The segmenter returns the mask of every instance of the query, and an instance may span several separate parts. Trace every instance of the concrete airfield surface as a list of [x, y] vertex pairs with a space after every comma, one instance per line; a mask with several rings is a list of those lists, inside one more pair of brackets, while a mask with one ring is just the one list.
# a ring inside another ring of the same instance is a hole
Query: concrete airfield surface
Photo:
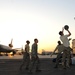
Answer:
[[[40, 58], [40, 66], [41, 72], [35, 72], [35, 68], [34, 66], [33, 73], [31, 75], [72, 75], [70, 74], [75, 75], [75, 64], [71, 65], [71, 67], [66, 69], [63, 69], [61, 65], [61, 63], [58, 68], [54, 68], [55, 65], [52, 61], [53, 58], [46, 58], [42, 57], [44, 58]], [[22, 62], [22, 59], [21, 58], [19, 59], [14, 58], [16, 59], [9, 58], [11, 59], [0, 59], [0, 75], [30, 75], [28, 72], [28, 71], [24, 69], [24, 66], [21, 72], [19, 69], [19, 68]]]

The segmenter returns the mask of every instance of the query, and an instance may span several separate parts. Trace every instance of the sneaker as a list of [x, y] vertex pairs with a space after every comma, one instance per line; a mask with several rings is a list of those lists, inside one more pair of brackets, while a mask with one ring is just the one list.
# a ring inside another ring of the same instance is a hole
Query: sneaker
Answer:
[[56, 65], [54, 68], [58, 68]]
[[25, 70], [29, 70], [28, 66], [27, 68], [26, 66]]
[[41, 72], [41, 70], [36, 70], [36, 72]]

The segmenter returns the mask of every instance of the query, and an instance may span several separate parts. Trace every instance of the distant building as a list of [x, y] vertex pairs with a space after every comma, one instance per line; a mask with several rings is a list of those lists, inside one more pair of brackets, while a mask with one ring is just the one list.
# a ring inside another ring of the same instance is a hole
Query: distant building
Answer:
[[40, 54], [45, 55], [49, 55], [53, 52], [47, 51], [46, 51], [43, 49], [42, 48], [42, 53]]

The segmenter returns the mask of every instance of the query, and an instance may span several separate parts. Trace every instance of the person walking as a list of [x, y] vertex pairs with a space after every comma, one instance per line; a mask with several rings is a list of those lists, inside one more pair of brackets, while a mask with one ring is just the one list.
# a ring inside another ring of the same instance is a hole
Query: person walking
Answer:
[[20, 70], [22, 70], [22, 68], [24, 65], [25, 63], [25, 69], [28, 70], [29, 69], [30, 57], [29, 51], [30, 49], [30, 45], [29, 47], [30, 41], [28, 40], [27, 39], [25, 47], [25, 51], [23, 55], [23, 61], [20, 67]]
[[31, 61], [29, 71], [29, 73], [32, 73], [32, 71], [35, 64], [36, 69], [35, 70], [36, 72], [40, 72], [41, 70], [39, 68], [40, 66], [39, 65], [40, 63], [38, 55], [38, 46], [37, 42], [38, 44], [38, 39], [34, 39], [34, 43], [32, 44], [31, 55]]

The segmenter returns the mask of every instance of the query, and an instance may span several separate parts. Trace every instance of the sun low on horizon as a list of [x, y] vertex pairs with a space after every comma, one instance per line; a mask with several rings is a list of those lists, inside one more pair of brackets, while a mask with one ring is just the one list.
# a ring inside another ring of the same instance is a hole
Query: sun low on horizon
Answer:
[[[75, 18], [75, 13], [74, 6], [75, 6], [74, 2], [75, 2], [74, 0], [70, 1], [71, 0], [65, 1], [66, 0], [61, 1], [57, 0], [58, 1], [54, 0], [2, 0], [2, 1], [0, 0], [0, 44], [8, 45], [13, 37], [13, 42], [14, 48], [20, 48], [26, 44], [26, 40], [29, 40], [30, 42], [30, 48], [33, 43], [34, 43], [34, 39], [37, 38], [39, 40], [38, 44], [39, 52], [42, 52], [43, 49], [47, 51], [53, 51], [57, 45], [57, 41], [61, 39], [59, 39], [59, 34], [58, 34], [61, 29], [62, 31], [62, 27], [64, 27], [64, 25], [69, 25], [69, 30], [71, 31], [72, 35], [71, 34], [70, 38], [75, 39], [75, 34], [74, 36], [75, 28], [75, 21], [74, 16]], [[64, 7], [63, 5], [64, 3]], [[66, 34], [66, 31], [65, 32]]]

